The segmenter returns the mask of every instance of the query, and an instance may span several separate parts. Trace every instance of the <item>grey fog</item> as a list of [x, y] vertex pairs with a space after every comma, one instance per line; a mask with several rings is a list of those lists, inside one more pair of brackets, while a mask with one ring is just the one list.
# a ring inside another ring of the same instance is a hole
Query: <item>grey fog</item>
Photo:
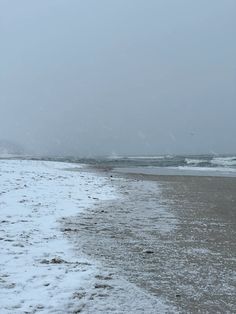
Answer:
[[118, 0], [69, 0], [42, 0], [38, 1], [22, 0], [0, 0], [0, 146], [9, 145], [30, 154], [87, 156], [94, 155], [127, 154], [235, 153], [236, 115], [236, 4], [235, 0], [177, 0]]

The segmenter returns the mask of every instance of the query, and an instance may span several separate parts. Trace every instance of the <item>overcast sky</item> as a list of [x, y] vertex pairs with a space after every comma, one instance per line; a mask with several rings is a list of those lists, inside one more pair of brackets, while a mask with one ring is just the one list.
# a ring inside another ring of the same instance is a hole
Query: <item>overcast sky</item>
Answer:
[[236, 151], [236, 0], [93, 0], [0, 0], [0, 139], [9, 140], [22, 145], [27, 151], [43, 154], [84, 155], [121, 154], [203, 153], [201, 152], [232, 153]]

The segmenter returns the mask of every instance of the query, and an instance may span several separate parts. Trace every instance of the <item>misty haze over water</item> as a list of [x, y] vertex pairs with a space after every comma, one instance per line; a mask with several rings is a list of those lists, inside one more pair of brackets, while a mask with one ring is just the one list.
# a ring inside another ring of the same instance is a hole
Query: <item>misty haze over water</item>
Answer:
[[83, 1], [71, 0], [45, 1], [11, 1], [1, 0], [0, 5], [0, 35], [1, 41], [0, 64], [0, 129], [1, 151], [14, 151], [34, 155], [72, 155], [76, 156], [172, 154], [235, 153], [236, 109], [235, 105], [236, 67], [235, 57], [236, 53], [235, 31], [236, 27], [236, 2], [232, 0], [189, 1], [185, 0], [175, 1], [137, 0], [119, 1], [95, 0]]

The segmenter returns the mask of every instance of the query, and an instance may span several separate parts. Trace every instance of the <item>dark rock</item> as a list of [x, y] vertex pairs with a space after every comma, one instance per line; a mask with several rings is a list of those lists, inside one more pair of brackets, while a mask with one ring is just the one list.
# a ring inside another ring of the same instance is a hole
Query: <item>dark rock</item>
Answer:
[[103, 284], [95, 284], [94, 288], [95, 287], [97, 289], [112, 289], [114, 288], [109, 285]]
[[67, 262], [59, 257], [54, 257], [53, 259], [49, 260], [44, 259], [39, 263], [44, 264], [58, 264], [67, 263]]
[[77, 232], [78, 230], [79, 229], [66, 228], [62, 231], [67, 232]]
[[153, 254], [155, 252], [151, 250], [145, 250], [144, 253], [149, 254]]
[[58, 257], [56, 257], [54, 258], [50, 261], [50, 263], [54, 264], [58, 264], [65, 263], [67, 262], [62, 259]]

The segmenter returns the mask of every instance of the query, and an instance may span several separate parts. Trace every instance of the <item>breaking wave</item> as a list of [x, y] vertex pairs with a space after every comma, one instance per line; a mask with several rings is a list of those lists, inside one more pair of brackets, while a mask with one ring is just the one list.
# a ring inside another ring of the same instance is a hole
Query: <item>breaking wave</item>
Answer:
[[206, 160], [202, 159], [195, 159], [185, 158], [185, 163], [188, 165], [196, 165], [196, 166], [201, 164], [206, 163]]
[[234, 156], [232, 157], [216, 157], [211, 160], [211, 162], [213, 165], [227, 167], [236, 167], [236, 157]]

